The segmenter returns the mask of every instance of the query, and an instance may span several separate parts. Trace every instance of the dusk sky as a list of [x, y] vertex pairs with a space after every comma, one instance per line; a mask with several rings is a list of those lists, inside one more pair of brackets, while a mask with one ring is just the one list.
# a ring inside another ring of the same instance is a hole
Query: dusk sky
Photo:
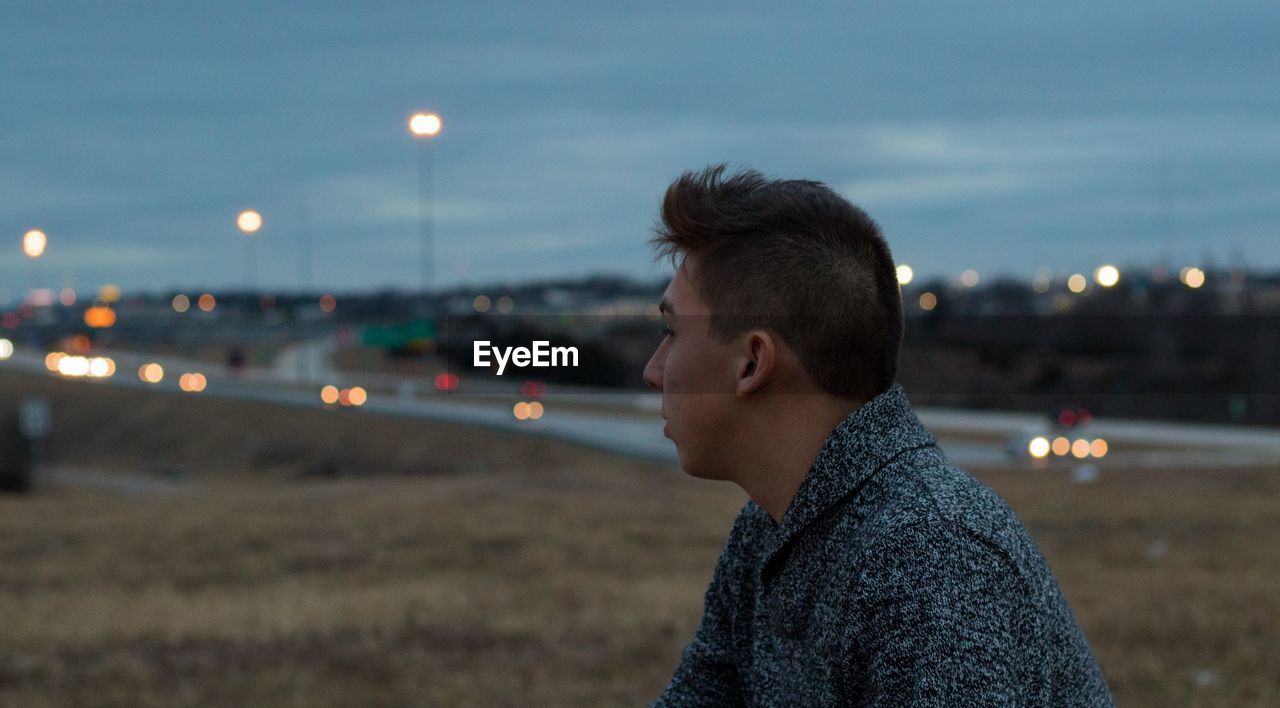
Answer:
[[[0, 12], [0, 253], [0, 303], [29, 286], [93, 288], [115, 282], [127, 291], [243, 287], [248, 269], [235, 214], [252, 206], [266, 217], [257, 242], [258, 283], [266, 288], [297, 289], [302, 213], [310, 227], [315, 287], [342, 291], [415, 286], [419, 281], [417, 157], [404, 121], [417, 109], [438, 111], [445, 124], [432, 150], [439, 282], [442, 286], [604, 273], [659, 278], [669, 267], [652, 261], [648, 240], [663, 189], [683, 170], [721, 161], [758, 168], [770, 176], [819, 179], [864, 208], [880, 223], [897, 260], [924, 276], [976, 269], [986, 278], [1002, 273], [1029, 279], [1041, 265], [1060, 272], [1088, 272], [1103, 262], [1280, 265], [1280, 3], [1122, 3], [1089, 0], [1071, 3], [644, 3], [626, 7], [590, 2], [428, 4], [424, 2], [336, 3], [8, 2]], [[46, 230], [50, 247], [33, 272], [19, 245], [29, 228]]]

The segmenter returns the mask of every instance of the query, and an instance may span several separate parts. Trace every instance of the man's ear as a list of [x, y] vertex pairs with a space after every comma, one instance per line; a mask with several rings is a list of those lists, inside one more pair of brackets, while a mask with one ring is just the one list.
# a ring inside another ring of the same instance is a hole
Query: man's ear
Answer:
[[735, 390], [739, 397], [759, 390], [765, 386], [773, 376], [777, 363], [777, 350], [773, 335], [766, 330], [751, 330], [745, 334], [741, 347], [736, 374]]

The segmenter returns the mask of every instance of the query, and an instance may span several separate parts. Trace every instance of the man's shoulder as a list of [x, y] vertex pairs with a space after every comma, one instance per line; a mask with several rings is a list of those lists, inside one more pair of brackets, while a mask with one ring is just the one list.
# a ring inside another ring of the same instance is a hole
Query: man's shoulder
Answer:
[[1012, 509], [994, 490], [962, 469], [951, 464], [937, 447], [928, 447], [913, 451], [890, 462], [869, 479], [863, 489], [849, 500], [841, 515], [848, 521], [849, 542], [860, 548], [882, 547], [887, 543], [896, 545], [906, 537], [922, 538], [924, 542], [950, 543], [971, 546], [986, 555], [1003, 560], [1025, 577], [1039, 575], [1044, 567], [1044, 561], [1031, 537]]

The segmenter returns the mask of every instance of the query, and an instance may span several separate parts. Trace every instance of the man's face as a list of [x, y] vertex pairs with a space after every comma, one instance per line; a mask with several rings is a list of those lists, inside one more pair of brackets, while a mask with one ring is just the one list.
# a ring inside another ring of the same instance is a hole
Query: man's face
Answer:
[[687, 256], [664, 293], [661, 307], [668, 332], [645, 367], [644, 379], [648, 386], [663, 392], [664, 434], [675, 442], [681, 467], [692, 476], [725, 480], [728, 472], [727, 446], [734, 405], [734, 366], [731, 346], [715, 341], [708, 332], [710, 309], [698, 294], [695, 283], [697, 263], [692, 256]]

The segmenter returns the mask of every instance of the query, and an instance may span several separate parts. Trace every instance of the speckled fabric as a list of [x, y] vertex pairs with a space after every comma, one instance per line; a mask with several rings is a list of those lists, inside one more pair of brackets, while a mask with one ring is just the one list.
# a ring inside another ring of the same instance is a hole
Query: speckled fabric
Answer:
[[737, 516], [706, 593], [704, 615], [665, 692], [650, 706], [987, 705], [1016, 706], [1109, 706], [1113, 702], [1100, 669], [1044, 558], [1010, 508], [990, 488], [948, 463], [932, 435], [920, 423], [899, 383], [850, 414], [835, 430], [818, 455], [779, 526], [760, 506], [750, 500]]

